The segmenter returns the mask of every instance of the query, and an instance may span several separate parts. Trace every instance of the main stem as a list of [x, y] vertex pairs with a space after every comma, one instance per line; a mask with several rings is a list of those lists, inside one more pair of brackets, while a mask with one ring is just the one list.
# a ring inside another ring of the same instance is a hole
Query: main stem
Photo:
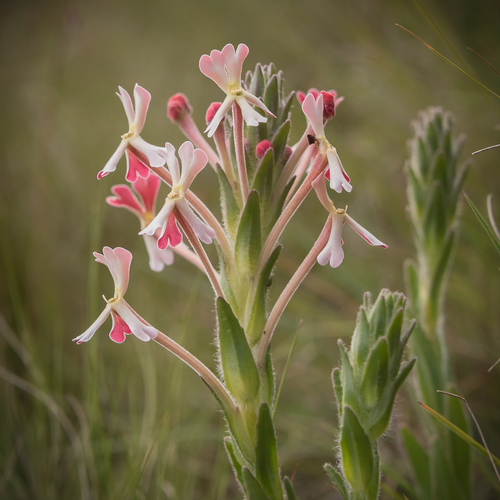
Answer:
[[235, 148], [238, 170], [243, 203], [245, 205], [249, 192], [249, 188], [244, 147], [243, 126], [243, 118], [241, 110], [238, 104], [234, 103], [232, 108], [233, 112], [233, 122], [234, 134]]
[[265, 363], [266, 354], [276, 326], [282, 314], [288, 303], [302, 282], [314, 265], [318, 256], [325, 247], [328, 241], [331, 231], [332, 221], [332, 217], [330, 214], [317, 240], [309, 253], [299, 267], [279, 297], [272, 310], [266, 323], [260, 343], [257, 358], [257, 367], [262, 368]]

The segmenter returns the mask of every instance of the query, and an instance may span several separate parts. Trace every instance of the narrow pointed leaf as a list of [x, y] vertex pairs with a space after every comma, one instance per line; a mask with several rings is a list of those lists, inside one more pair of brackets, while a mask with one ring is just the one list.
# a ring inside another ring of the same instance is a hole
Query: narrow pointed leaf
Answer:
[[337, 403], [337, 407], [339, 414], [339, 419], [342, 420], [343, 397], [343, 392], [341, 382], [341, 372], [340, 368], [335, 368], [332, 372], [332, 380]]
[[361, 397], [365, 407], [371, 408], [377, 403], [388, 381], [389, 362], [388, 347], [386, 337], [381, 337], [371, 350], [366, 363], [360, 390]]
[[351, 349], [350, 356], [353, 364], [353, 368], [359, 372], [364, 364], [368, 355], [370, 346], [369, 341], [369, 325], [365, 308], [361, 307], [359, 311], [356, 324], [351, 343]]
[[275, 166], [274, 159], [274, 151], [271, 147], [266, 153], [261, 162], [255, 175], [252, 186], [252, 189], [259, 193], [261, 200], [269, 200], [272, 193], [273, 171]]
[[494, 233], [490, 228], [487, 223], [469, 197], [464, 193], [464, 196], [467, 202], [479, 221], [481, 225], [493, 243], [497, 251], [500, 252], [500, 242]]
[[293, 486], [293, 485], [288, 477], [285, 477], [284, 480], [285, 489], [287, 497], [287, 500], [299, 500], [295, 493]]
[[244, 467], [242, 469], [242, 475], [244, 483], [246, 495], [246, 500], [271, 500], [266, 494], [263, 488], [249, 470], [248, 468]]
[[392, 320], [387, 330], [387, 339], [389, 350], [389, 354], [391, 357], [397, 349], [399, 345], [400, 340], [404, 314], [404, 309], [401, 307], [393, 316]]
[[224, 445], [227, 453], [234, 473], [236, 478], [240, 484], [243, 489], [244, 485], [242, 473], [242, 467], [237, 458], [234, 451], [233, 444], [230, 437], [228, 435], [224, 440]]
[[340, 444], [342, 452], [342, 458], [344, 473], [354, 492], [367, 492], [373, 477], [374, 460], [371, 442], [361, 426], [357, 416], [349, 406], [344, 405]]
[[256, 463], [256, 476], [259, 482], [268, 496], [274, 499], [282, 498], [282, 489], [278, 462], [275, 432], [269, 407], [267, 403], [261, 403], [257, 425]]
[[277, 75], [273, 75], [269, 82], [267, 84], [264, 94], [264, 103], [272, 113], [276, 116], [278, 116], [279, 102], [278, 80]]
[[324, 465], [324, 468], [329, 477], [342, 498], [342, 500], [350, 500], [347, 492], [347, 488], [341, 475], [337, 471], [331, 464], [328, 463]]
[[370, 344], [373, 345], [377, 339], [385, 334], [386, 323], [387, 319], [386, 307], [384, 294], [382, 291], [377, 298], [373, 307], [370, 312], [369, 319], [370, 328], [371, 340]]
[[340, 339], [338, 343], [340, 349], [341, 359], [341, 382], [343, 401], [344, 405], [349, 405], [356, 413], [360, 412], [360, 405], [358, 399], [358, 393], [355, 386], [353, 378], [353, 371], [346, 348]]
[[261, 232], [260, 219], [259, 194], [253, 190], [249, 195], [239, 223], [235, 246], [235, 257], [240, 273], [245, 273], [251, 275], [254, 269], [261, 251]]
[[431, 486], [430, 463], [428, 455], [425, 451], [407, 429], [403, 428], [402, 434], [404, 445], [412, 466], [415, 475], [417, 487], [420, 489], [422, 498], [431, 498]]
[[[279, 129], [274, 137], [273, 141], [273, 146], [276, 162], [279, 167], [282, 167], [284, 164], [284, 153], [287, 145], [290, 128], [291, 124], [290, 120], [286, 120]], [[279, 172], [275, 172], [275, 177], [279, 176]]]
[[224, 378], [226, 385], [238, 402], [250, 403], [254, 401], [258, 393], [259, 387], [259, 377], [257, 368], [250, 348], [248, 344], [243, 330], [228, 303], [220, 297], [217, 300], [217, 310], [219, 329], [220, 357]]

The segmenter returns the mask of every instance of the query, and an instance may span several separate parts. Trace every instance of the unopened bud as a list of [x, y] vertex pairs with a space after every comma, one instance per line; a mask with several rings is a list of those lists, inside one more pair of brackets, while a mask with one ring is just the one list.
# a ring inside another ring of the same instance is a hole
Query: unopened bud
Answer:
[[286, 163], [292, 154], [293, 151], [291, 147], [287, 145], [284, 152], [284, 163]]
[[171, 97], [168, 101], [167, 106], [167, 117], [174, 123], [176, 123], [183, 119], [186, 114], [192, 114], [192, 109], [186, 96], [181, 93], [177, 93]]
[[336, 96], [334, 92], [321, 91], [323, 98], [323, 116], [324, 120], [329, 120], [335, 116], [335, 100]]
[[266, 153], [269, 149], [273, 149], [273, 147], [272, 143], [268, 140], [262, 140], [256, 147], [256, 155], [258, 159], [262, 159], [265, 155]]
[[212, 121], [215, 115], [221, 106], [223, 104], [220, 102], [213, 102], [209, 107], [207, 110], [205, 118], [205, 119], [208, 126]]

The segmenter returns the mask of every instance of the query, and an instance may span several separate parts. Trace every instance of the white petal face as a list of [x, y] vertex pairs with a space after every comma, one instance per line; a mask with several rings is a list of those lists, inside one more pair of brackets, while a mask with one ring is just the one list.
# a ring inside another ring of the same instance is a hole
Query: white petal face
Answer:
[[211, 227], [206, 224], [197, 216], [195, 214], [189, 205], [185, 200], [179, 200], [177, 203], [177, 207], [181, 213], [193, 230], [198, 238], [206, 244], [210, 244], [215, 236], [215, 231]]
[[213, 136], [219, 125], [222, 120], [231, 107], [235, 99], [233, 96], [227, 95], [225, 99], [220, 107], [217, 111], [212, 120], [208, 125], [205, 132], [209, 138]]
[[88, 329], [80, 335], [73, 339], [77, 344], [88, 341], [92, 338], [95, 333], [104, 323], [110, 314], [111, 308], [108, 304], [100, 315]]
[[323, 114], [323, 97], [320, 93], [316, 101], [312, 93], [308, 93], [302, 104], [302, 109], [304, 113], [309, 120], [316, 136], [320, 137], [324, 137]]
[[368, 243], [374, 246], [381, 246], [384, 248], [389, 248], [386, 244], [379, 240], [372, 234], [355, 221], [350, 216], [346, 214], [346, 221], [350, 227]]
[[276, 117], [259, 98], [248, 92], [243, 90], [243, 95], [249, 103], [258, 107], [264, 110], [266, 113], [274, 118], [276, 118]]
[[212, 50], [209, 57], [209, 55], [204, 55], [200, 58], [199, 67], [202, 73], [206, 76], [211, 79], [226, 93], [228, 92], [229, 84], [228, 77], [225, 68], [221, 52], [216, 50]]
[[331, 267], [334, 268], [338, 267], [343, 262], [344, 254], [342, 247], [342, 228], [345, 215], [334, 214], [332, 216], [332, 227], [328, 243], [318, 257], [318, 263], [321, 265], [325, 265], [329, 262]]
[[236, 101], [240, 108], [242, 113], [243, 118], [245, 122], [248, 126], [258, 126], [259, 123], [263, 123], [267, 122], [267, 118], [261, 115], [249, 105], [248, 101], [243, 97], [237, 97]]
[[129, 144], [145, 155], [150, 163], [151, 167], [162, 167], [165, 163], [165, 159], [161, 152], [161, 148], [148, 143], [138, 135], [128, 140]]
[[113, 306], [113, 307], [116, 312], [125, 322], [129, 327], [131, 332], [138, 338], [143, 341], [148, 341], [156, 338], [158, 331], [153, 327], [146, 325], [139, 320], [130, 307], [124, 300], [121, 300]]
[[140, 134], [144, 126], [147, 113], [151, 97], [150, 93], [145, 89], [137, 84], [136, 83], [134, 90], [135, 110], [135, 114], [134, 125], [135, 125], [137, 134]]
[[330, 188], [341, 194], [343, 187], [347, 192], [351, 192], [352, 187], [346, 178], [344, 174], [344, 170], [339, 157], [337, 153], [335, 148], [331, 147], [327, 150], [327, 155], [330, 172]]
[[120, 99], [124, 107], [125, 112], [128, 120], [129, 127], [131, 127], [135, 120], [135, 114], [131, 99], [129, 93], [123, 88], [119, 85], [119, 92], [116, 93]]
[[157, 240], [152, 236], [144, 235], [144, 240], [149, 257], [149, 264], [152, 271], [157, 272], [161, 272], [164, 268], [165, 265], [171, 265], [174, 260], [174, 252], [169, 248], [162, 250], [158, 248], [157, 244]]
[[97, 177], [100, 179], [110, 173], [115, 171], [118, 163], [124, 154], [127, 147], [128, 141], [123, 139], [116, 150], [108, 161], [103, 169], [99, 173]]
[[163, 206], [156, 216], [146, 228], [139, 232], [140, 235], [148, 235], [153, 236], [157, 229], [161, 228], [160, 238], [165, 231], [168, 217], [172, 211], [173, 207], [175, 206], [175, 202], [167, 198]]

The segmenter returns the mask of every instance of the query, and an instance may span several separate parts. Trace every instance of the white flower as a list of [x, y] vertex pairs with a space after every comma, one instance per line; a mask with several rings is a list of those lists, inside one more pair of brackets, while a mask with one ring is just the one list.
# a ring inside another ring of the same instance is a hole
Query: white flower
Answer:
[[195, 149], [191, 142], [187, 141], [179, 147], [179, 154], [182, 164], [182, 176], [179, 167], [173, 144], [166, 143], [165, 148], [162, 152], [165, 156], [168, 169], [172, 177], [172, 190], [165, 200], [164, 206], [146, 228], [138, 234], [154, 235], [157, 229], [160, 229], [160, 235], [158, 239], [158, 248], [163, 249], [170, 245], [175, 246], [181, 242], [182, 236], [176, 224], [176, 219], [173, 211], [174, 207], [177, 209], [191, 227], [198, 238], [205, 243], [211, 243], [215, 235], [215, 231], [201, 220], [193, 211], [185, 198], [185, 194], [188, 190], [195, 177], [205, 166], [207, 162], [207, 154], [200, 149]]
[[323, 119], [324, 115], [323, 96], [320, 92], [316, 99], [313, 94], [308, 93], [302, 104], [302, 109], [304, 113], [309, 120], [314, 132], [319, 145], [319, 149], [318, 154], [326, 155], [328, 160], [330, 181], [330, 187], [339, 193], [344, 189], [349, 193], [352, 189], [349, 177], [345, 171], [335, 148], [329, 143], [325, 136]]
[[330, 236], [328, 242], [317, 258], [318, 263], [323, 266], [329, 263], [332, 268], [338, 267], [342, 262], [344, 258], [342, 234], [342, 228], [345, 222], [359, 235], [367, 242], [371, 245], [386, 248], [388, 246], [379, 240], [359, 224], [346, 213], [346, 209], [336, 209], [332, 201], [328, 196], [325, 184], [324, 175], [320, 175], [312, 184], [322, 205], [330, 212], [332, 219], [332, 226]]
[[126, 134], [122, 135], [122, 140], [117, 149], [105, 166], [98, 174], [98, 180], [111, 172], [115, 171], [117, 165], [129, 145], [144, 154], [152, 167], [156, 167], [163, 166], [165, 162], [160, 152], [161, 148], [152, 145], [143, 140], [140, 135], [145, 123], [146, 116], [151, 96], [147, 90], [137, 84], [134, 86], [134, 92], [135, 110], [129, 94], [126, 90], [119, 86], [119, 92], [117, 94], [123, 104], [129, 125], [129, 130]]
[[125, 336], [132, 333], [141, 340], [148, 341], [151, 339], [155, 339], [158, 333], [156, 329], [143, 323], [137, 314], [127, 303], [123, 298], [128, 286], [130, 266], [132, 258], [132, 254], [126, 249], [119, 247], [112, 249], [109, 247], [103, 247], [103, 254], [93, 252], [97, 262], [105, 264], [108, 268], [113, 278], [115, 286], [114, 298], [106, 300], [107, 304], [105, 308], [96, 320], [85, 332], [73, 339], [78, 344], [89, 341], [111, 313], [113, 325], [109, 335], [114, 342], [121, 343], [125, 340]]
[[205, 131], [208, 132], [208, 137], [212, 136], [227, 112], [235, 101], [240, 108], [244, 119], [248, 126], [257, 126], [259, 122], [265, 123], [268, 119], [261, 115], [250, 106], [251, 104], [262, 109], [269, 115], [276, 118], [260, 99], [241, 88], [241, 76], [243, 63], [248, 54], [249, 50], [247, 46], [243, 44], [239, 44], [236, 50], [232, 44], [227, 44], [221, 51], [215, 50], [211, 51], [210, 56], [205, 54], [200, 59], [199, 66], [202, 73], [214, 81], [227, 95], [224, 101]]

